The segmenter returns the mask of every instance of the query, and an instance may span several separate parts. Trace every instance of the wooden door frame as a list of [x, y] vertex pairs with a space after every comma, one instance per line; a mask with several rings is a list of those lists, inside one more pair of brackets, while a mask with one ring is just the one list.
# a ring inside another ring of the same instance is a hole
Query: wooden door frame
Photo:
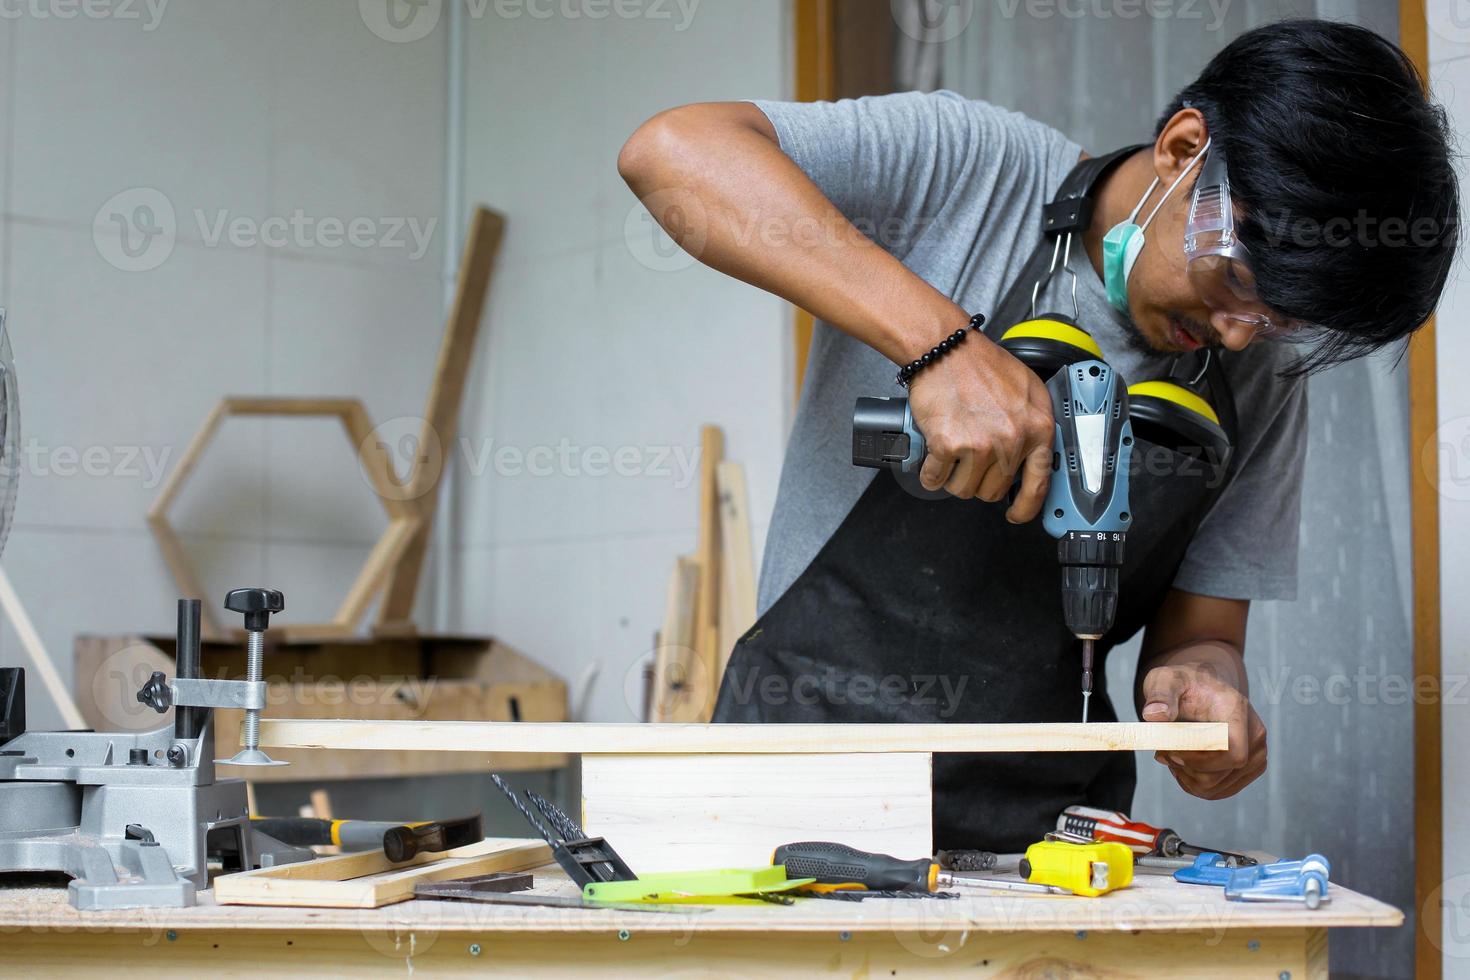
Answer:
[[[1411, 457], [1417, 465], [1411, 466], [1412, 572], [1413, 583], [1412, 660], [1415, 684], [1424, 683], [1437, 693], [1433, 699], [1414, 699], [1414, 810], [1416, 931], [1415, 942], [1416, 977], [1437, 980], [1442, 976], [1441, 921], [1428, 904], [1443, 880], [1443, 799], [1441, 706], [1437, 696], [1442, 687], [1440, 600], [1440, 541], [1437, 454], [1422, 451], [1433, 442], [1438, 425], [1436, 327], [1432, 317], [1413, 337], [1407, 352]], [[828, 100], [837, 97], [837, 0], [795, 0], [795, 97], [801, 101]], [[1428, 83], [1429, 70], [1426, 0], [1399, 0], [1399, 42]], [[800, 393], [814, 323], [810, 314], [797, 309], [794, 334], [795, 390]]]
[[[1413, 610], [1412, 614], [1414, 690], [1423, 682], [1435, 695], [1429, 699], [1414, 698], [1414, 719], [1415, 971], [1419, 980], [1438, 980], [1442, 975], [1442, 922], [1437, 908], [1429, 909], [1430, 899], [1443, 882], [1443, 796], [1441, 704], [1440, 539], [1437, 453], [1423, 451], [1434, 443], [1438, 426], [1436, 328], [1433, 316], [1412, 338], [1408, 353], [1408, 371], [1411, 465], [1411, 490]], [[1428, 84], [1429, 68], [1426, 0], [1399, 0], [1399, 42]]]
[[[795, 0], [795, 97], [797, 101], [829, 101], [836, 98], [836, 0]], [[794, 392], [799, 399], [815, 322], [811, 313], [796, 307], [794, 319]]]

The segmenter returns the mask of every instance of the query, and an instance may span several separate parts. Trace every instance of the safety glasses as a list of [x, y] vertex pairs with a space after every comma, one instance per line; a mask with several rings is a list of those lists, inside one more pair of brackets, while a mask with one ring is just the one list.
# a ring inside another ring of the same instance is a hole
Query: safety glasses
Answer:
[[1259, 299], [1245, 246], [1237, 238], [1225, 156], [1218, 146], [1210, 146], [1194, 188], [1184, 238], [1184, 248], [1189, 281], [1200, 299], [1214, 312], [1252, 327], [1256, 337], [1295, 341], [1307, 339], [1311, 331], [1295, 321], [1287, 320], [1274, 313]]

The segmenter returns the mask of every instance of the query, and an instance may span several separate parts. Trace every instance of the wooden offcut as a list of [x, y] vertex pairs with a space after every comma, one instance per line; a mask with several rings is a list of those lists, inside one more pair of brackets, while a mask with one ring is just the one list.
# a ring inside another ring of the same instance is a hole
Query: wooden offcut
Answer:
[[810, 839], [840, 841], [863, 850], [914, 857], [932, 854], [931, 757], [926, 751], [876, 754], [584, 755], [582, 774], [582, 824], [590, 835], [606, 837], [636, 874], [716, 867], [756, 867], [769, 864], [774, 850], [781, 844]]
[[261, 718], [260, 746], [283, 748], [465, 752], [540, 752], [594, 754], [678, 754], [961, 752], [1215, 751], [1228, 749], [1228, 724], [1215, 722], [960, 724], [761, 724], [519, 723], [428, 721], [296, 720]]
[[701, 444], [698, 523], [698, 545], [695, 557], [700, 569], [695, 609], [694, 638], [695, 659], [686, 682], [691, 720], [708, 721], [711, 717], [719, 682], [719, 632], [718, 625], [720, 562], [720, 539], [717, 467], [723, 455], [723, 433], [717, 426], [707, 425], [701, 428]]
[[695, 605], [700, 573], [698, 562], [691, 556], [680, 556], [676, 560], [667, 589], [664, 617], [655, 655], [650, 721], [659, 722], [687, 722], [697, 720], [690, 708], [691, 700], [688, 690], [688, 678], [694, 662]]
[[543, 841], [513, 838], [493, 838], [442, 853], [420, 853], [408, 862], [394, 864], [380, 851], [361, 852], [219, 876], [212, 882], [217, 905], [299, 906], [331, 908], [374, 908], [411, 899], [418, 883], [502, 872], [527, 871], [551, 860], [550, 848]]
[[336, 418], [342, 425], [352, 450], [387, 514], [388, 522], [330, 623], [284, 623], [284, 632], [305, 636], [346, 636], [353, 633], [389, 574], [406, 551], [422, 519], [394, 486], [390, 462], [371, 437], [373, 426], [361, 401], [351, 398], [255, 397], [227, 397], [214, 407], [170, 475], [148, 513], [147, 522], [183, 596], [202, 600], [201, 631], [207, 640], [225, 637], [214, 603], [205, 595], [200, 578], [167, 515], [226, 417]]
[[717, 678], [721, 678], [735, 644], [739, 637], [755, 623], [757, 602], [754, 559], [751, 535], [749, 503], [743, 467], [737, 462], [723, 461], [718, 464], [716, 474], [720, 523], [720, 569], [719, 638]]
[[486, 208], [477, 207], [464, 247], [455, 296], [442, 339], [419, 438], [419, 446], [440, 446], [440, 454], [417, 462], [409, 476], [409, 500], [421, 524], [392, 568], [378, 618], [381, 624], [392, 628], [411, 619], [438, 500], [443, 472], [457, 433], [461, 405], [493, 269], [504, 231], [505, 217]]

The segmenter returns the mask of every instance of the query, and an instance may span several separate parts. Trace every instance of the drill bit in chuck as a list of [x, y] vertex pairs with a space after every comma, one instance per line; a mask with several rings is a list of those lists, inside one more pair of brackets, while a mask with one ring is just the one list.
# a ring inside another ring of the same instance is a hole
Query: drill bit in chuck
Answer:
[[1094, 653], [1094, 641], [1090, 638], [1083, 638], [1082, 643], [1082, 695], [1083, 699], [1082, 718], [1083, 723], [1088, 722], [1088, 711], [1093, 685]]

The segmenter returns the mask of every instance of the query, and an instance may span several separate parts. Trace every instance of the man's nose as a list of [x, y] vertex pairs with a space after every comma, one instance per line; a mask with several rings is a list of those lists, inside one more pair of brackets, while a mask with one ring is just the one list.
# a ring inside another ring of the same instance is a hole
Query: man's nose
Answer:
[[1211, 316], [1211, 324], [1226, 349], [1236, 352], [1244, 350], [1255, 337], [1256, 328], [1250, 324], [1221, 313], [1216, 313]]

